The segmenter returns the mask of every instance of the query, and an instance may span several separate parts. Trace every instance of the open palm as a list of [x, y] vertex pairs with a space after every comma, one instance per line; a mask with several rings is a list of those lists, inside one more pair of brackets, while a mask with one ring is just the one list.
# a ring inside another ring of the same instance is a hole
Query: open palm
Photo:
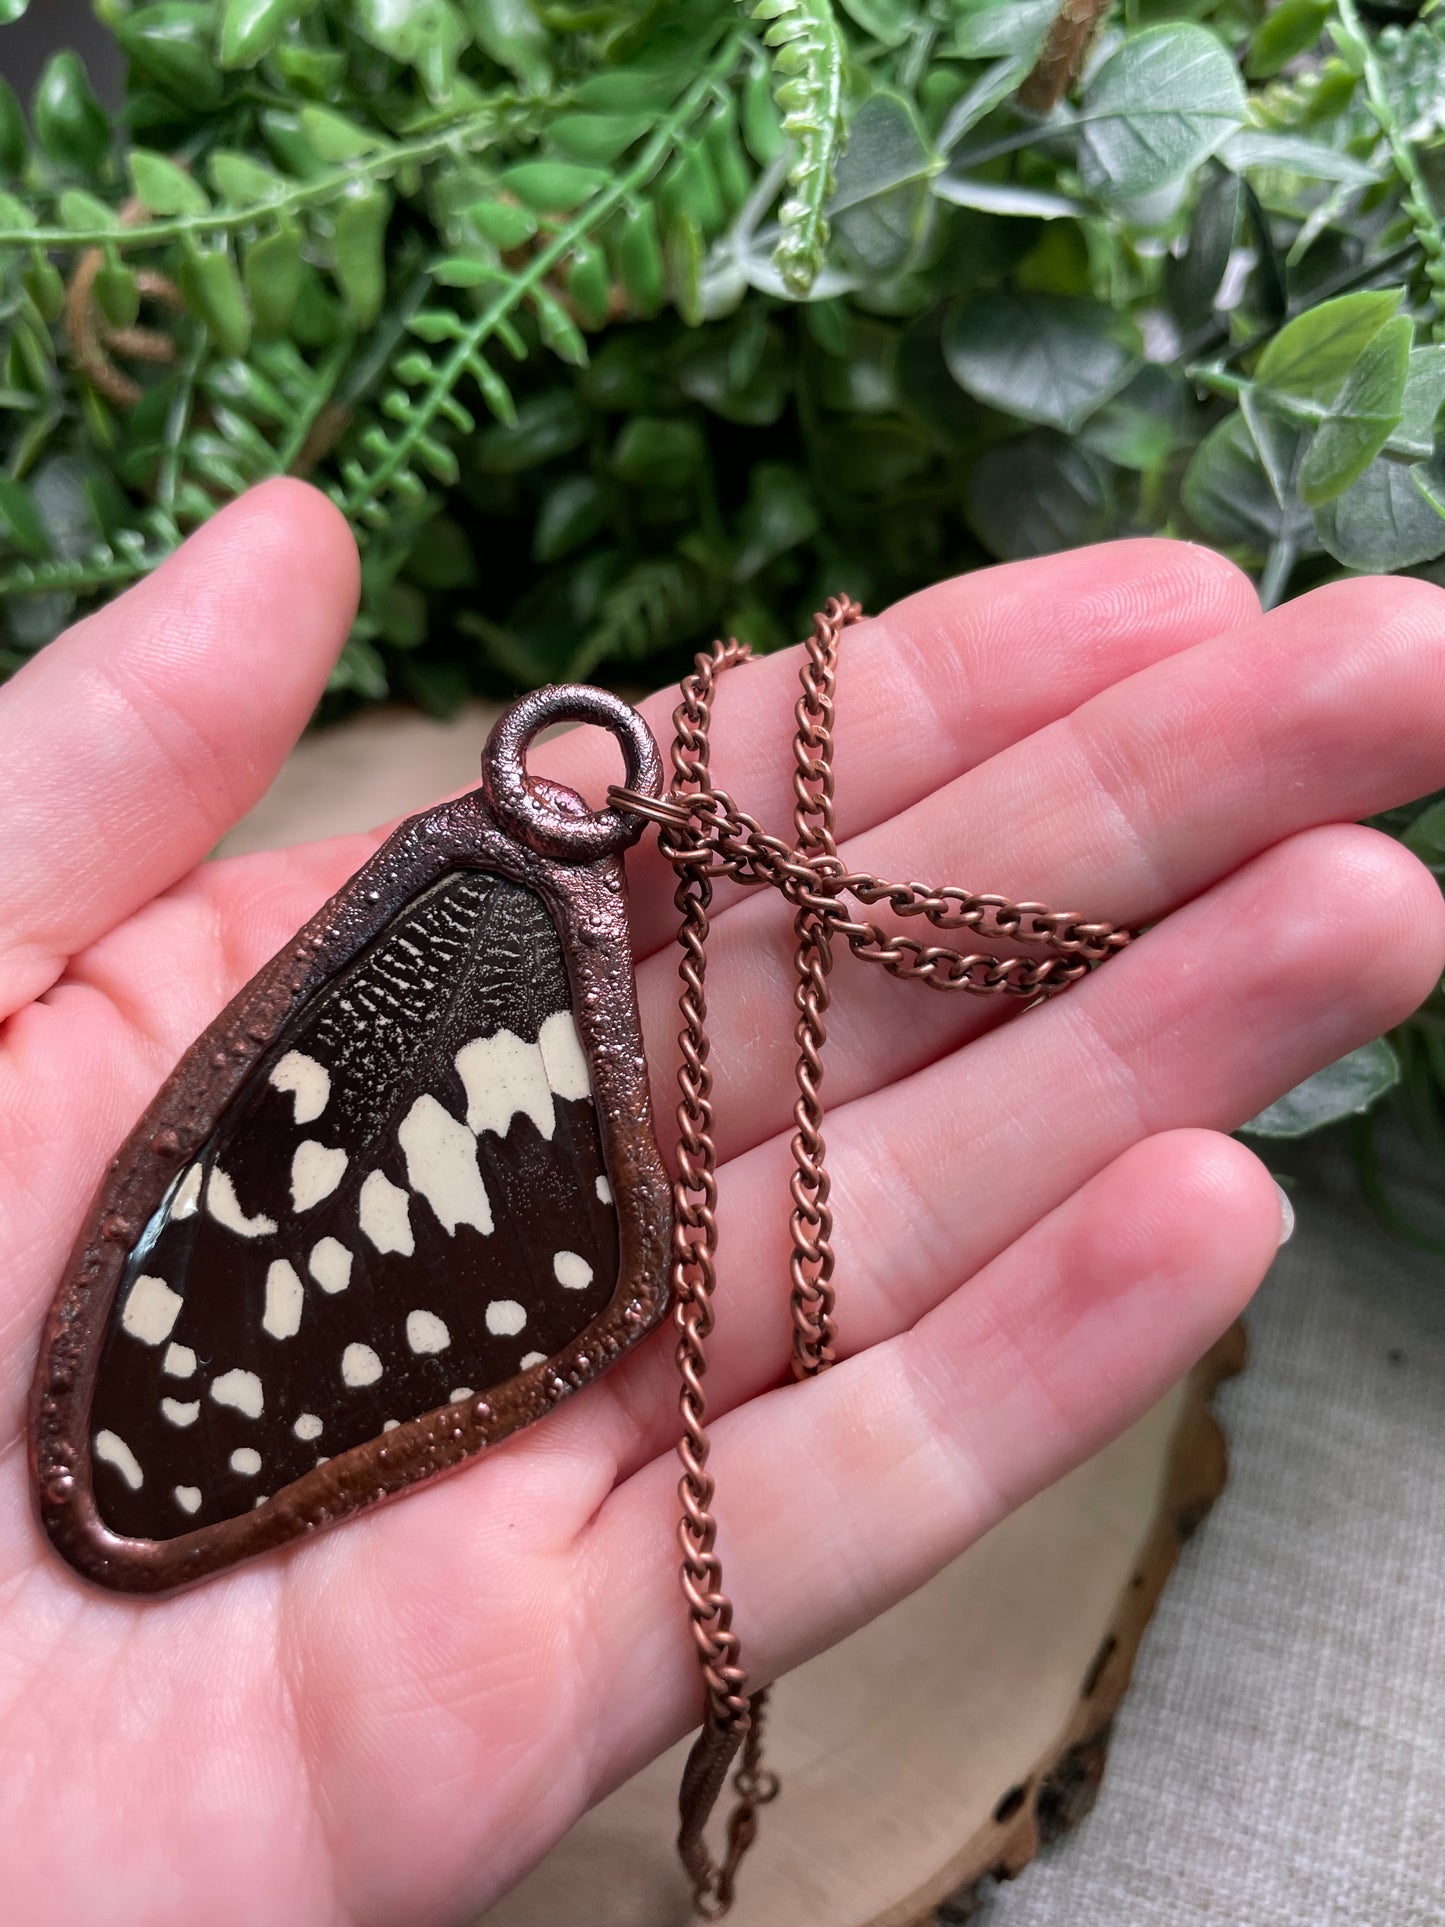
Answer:
[[[1022, 1020], [839, 962], [828, 1081], [843, 1363], [815, 1383], [786, 1386], [790, 917], [776, 900], [721, 894], [711, 963], [724, 1248], [712, 1396], [727, 1575], [757, 1678], [788, 1668], [912, 1589], [1005, 1513], [1133, 1420], [1231, 1321], [1266, 1270], [1280, 1232], [1278, 1197], [1262, 1165], [1224, 1134], [1307, 1073], [1399, 1019], [1432, 988], [1445, 954], [1445, 909], [1431, 877], [1394, 843], [1349, 822], [1445, 784], [1445, 596], [1415, 581], [1344, 582], [1261, 618], [1244, 577], [1204, 550], [1143, 540], [995, 570], [930, 589], [847, 635], [836, 731], [840, 834], [848, 867], [1008, 893], [1154, 928], [1103, 972]], [[10, 1918], [20, 1923], [414, 1927], [461, 1921], [519, 1875], [585, 1806], [700, 1717], [700, 1696], [673, 1567], [675, 1405], [665, 1332], [563, 1410], [436, 1487], [169, 1601], [132, 1603], [90, 1590], [49, 1552], [31, 1511], [22, 1426], [40, 1319], [107, 1159], [188, 1041], [377, 843], [371, 835], [193, 868], [266, 784], [311, 709], [351, 617], [356, 561], [335, 512], [301, 484], [274, 483], [223, 513], [150, 580], [64, 637], [0, 693], [0, 1446], [0, 1825]], [[787, 822], [792, 653], [728, 678], [718, 720], [718, 778], [769, 825]], [[671, 876], [651, 847], [630, 858], [639, 988], [659, 1119], [672, 1116]], [[615, 752], [593, 731], [537, 751], [535, 765], [599, 798]]]

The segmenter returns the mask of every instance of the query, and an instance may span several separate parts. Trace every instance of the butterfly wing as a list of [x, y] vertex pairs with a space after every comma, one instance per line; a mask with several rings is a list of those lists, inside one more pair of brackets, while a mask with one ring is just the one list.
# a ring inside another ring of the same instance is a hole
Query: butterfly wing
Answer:
[[590, 1083], [555, 927], [535, 891], [479, 872], [456, 872], [422, 895], [308, 1008], [259, 1064], [218, 1130], [178, 1178], [127, 1263], [101, 1356], [91, 1416], [97, 1511], [115, 1533], [160, 1540], [249, 1510], [329, 1457], [547, 1359], [583, 1330], [610, 1300], [617, 1278], [617, 1228]]

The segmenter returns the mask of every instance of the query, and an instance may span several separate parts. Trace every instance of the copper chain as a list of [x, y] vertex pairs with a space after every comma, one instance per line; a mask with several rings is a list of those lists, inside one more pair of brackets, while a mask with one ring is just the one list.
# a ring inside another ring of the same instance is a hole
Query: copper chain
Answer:
[[[679, 1128], [671, 1283], [682, 1418], [679, 1541], [682, 1583], [706, 1696], [705, 1722], [687, 1762], [681, 1786], [679, 1847], [698, 1918], [720, 1920], [731, 1907], [738, 1866], [756, 1834], [758, 1808], [776, 1796], [779, 1782], [761, 1763], [766, 1688], [750, 1692], [717, 1553], [705, 1386], [716, 1279], [716, 1160], [706, 992], [706, 949], [714, 877], [774, 886], [794, 905], [796, 1044], [790, 1271], [794, 1377], [814, 1376], [835, 1361], [834, 1260], [821, 1090], [834, 942], [841, 938], [856, 957], [934, 987], [1039, 1000], [1057, 994], [1130, 941], [1131, 931], [1029, 903], [846, 872], [838, 856], [834, 831], [832, 744], [834, 694], [840, 637], [863, 612], [849, 597], [830, 599], [805, 643], [793, 746], [794, 842], [770, 836], [711, 781], [711, 714], [719, 676], [751, 653], [733, 640], [699, 655], [674, 713], [673, 788], [662, 800], [614, 787], [610, 800], [659, 824], [659, 847], [678, 873], [680, 1007]], [[960, 951], [891, 934], [846, 908], [844, 897], [950, 930], [1044, 945], [1044, 957]], [[735, 1760], [735, 1795], [722, 1857], [715, 1860], [703, 1832]]]

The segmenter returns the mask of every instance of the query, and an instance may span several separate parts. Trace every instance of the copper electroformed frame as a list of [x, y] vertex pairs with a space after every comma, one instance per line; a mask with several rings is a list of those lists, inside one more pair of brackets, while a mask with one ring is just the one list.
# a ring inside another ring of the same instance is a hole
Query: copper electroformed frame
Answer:
[[[594, 813], [572, 790], [525, 775], [524, 751], [540, 729], [565, 720], [598, 723], [619, 738], [630, 788], [641, 796], [659, 795], [664, 775], [656, 743], [638, 713], [604, 691], [568, 685], [535, 692], [509, 709], [482, 751], [483, 788], [409, 819], [230, 1003], [184, 1056], [111, 1163], [66, 1269], [45, 1326], [31, 1400], [30, 1451], [40, 1517], [55, 1547], [80, 1574], [103, 1588], [135, 1594], [168, 1593], [302, 1538], [450, 1470], [545, 1414], [593, 1380], [655, 1325], [665, 1310], [672, 1215], [670, 1186], [656, 1147], [629, 940], [622, 852], [645, 828], [641, 815], [611, 805]], [[363, 950], [410, 901], [448, 872], [465, 867], [494, 874], [536, 890], [554, 920], [564, 959], [618, 1217], [619, 1263], [617, 1287], [605, 1309], [558, 1353], [495, 1387], [429, 1412], [333, 1457], [244, 1514], [162, 1541], [118, 1536], [98, 1516], [88, 1420], [101, 1347], [127, 1260], [181, 1170], [205, 1145], [231, 1101], [304, 1005]]]

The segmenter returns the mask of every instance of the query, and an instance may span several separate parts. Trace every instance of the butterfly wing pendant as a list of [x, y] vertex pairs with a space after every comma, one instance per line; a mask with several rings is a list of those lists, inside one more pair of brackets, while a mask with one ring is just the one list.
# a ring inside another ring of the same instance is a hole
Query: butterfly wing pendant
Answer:
[[500, 721], [483, 754], [483, 788], [408, 821], [236, 998], [188, 1052], [111, 1164], [49, 1314], [32, 1400], [31, 1456], [42, 1520], [59, 1552], [92, 1582], [131, 1593], [169, 1592], [396, 1496], [544, 1415], [641, 1339], [664, 1311], [671, 1222], [669, 1187], [655, 1145], [630, 954], [621, 850], [641, 833], [642, 819], [525, 776], [524, 751], [537, 730], [562, 719], [597, 721], [621, 738], [631, 790], [657, 795], [662, 761], [641, 717], [605, 692], [572, 687], [526, 697]]

